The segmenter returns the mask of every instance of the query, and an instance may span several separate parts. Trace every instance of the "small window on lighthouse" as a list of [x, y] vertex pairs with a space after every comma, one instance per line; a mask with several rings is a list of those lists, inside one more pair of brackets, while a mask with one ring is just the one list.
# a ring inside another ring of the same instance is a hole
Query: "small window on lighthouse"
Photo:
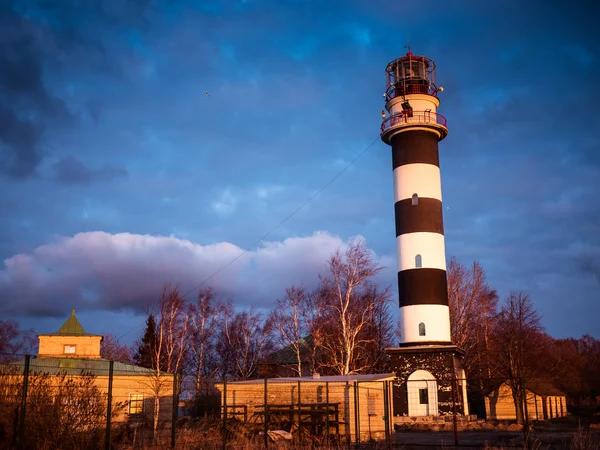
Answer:
[[419, 202], [418, 193], [417, 195], [416, 193], [412, 195], [412, 206], [415, 206], [419, 204]]
[[425, 325], [424, 323], [420, 323], [418, 327], [419, 327], [419, 336], [426, 336], [426, 332]]
[[415, 264], [416, 268], [422, 268], [422, 256], [419, 254], [417, 254], [415, 258]]

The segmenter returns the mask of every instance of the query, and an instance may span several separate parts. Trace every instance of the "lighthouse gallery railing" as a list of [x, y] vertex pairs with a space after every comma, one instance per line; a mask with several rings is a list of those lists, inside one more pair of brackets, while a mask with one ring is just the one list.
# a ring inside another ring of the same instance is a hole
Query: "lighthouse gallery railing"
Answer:
[[401, 112], [388, 117], [382, 122], [381, 129], [382, 134], [387, 130], [403, 124], [417, 124], [421, 123], [426, 124], [435, 124], [447, 128], [447, 120], [443, 115], [427, 111], [412, 111], [412, 113]]

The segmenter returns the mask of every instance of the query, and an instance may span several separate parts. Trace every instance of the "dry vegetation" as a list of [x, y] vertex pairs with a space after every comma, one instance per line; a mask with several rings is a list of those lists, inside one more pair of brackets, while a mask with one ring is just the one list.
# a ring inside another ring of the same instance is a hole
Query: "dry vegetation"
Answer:
[[[40, 374], [29, 378], [26, 407], [26, 416], [23, 447], [39, 449], [87, 449], [102, 448], [107, 412], [107, 395], [95, 386], [95, 377], [89, 374], [73, 377], [64, 374], [58, 375]], [[22, 376], [5, 371], [0, 376], [0, 448], [7, 448], [17, 443], [17, 432], [22, 405]], [[113, 412], [117, 412], [125, 406], [121, 403], [113, 403]]]

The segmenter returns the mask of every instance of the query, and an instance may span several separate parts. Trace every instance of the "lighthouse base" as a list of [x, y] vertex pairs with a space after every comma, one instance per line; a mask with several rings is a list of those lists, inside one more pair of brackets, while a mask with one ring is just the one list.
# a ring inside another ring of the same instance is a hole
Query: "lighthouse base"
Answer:
[[461, 415], [469, 415], [466, 399], [466, 379], [462, 364], [463, 350], [452, 344], [442, 344], [438, 345], [418, 345], [385, 349], [390, 358], [390, 369], [396, 376], [393, 386], [393, 416], [437, 416], [450, 415], [454, 412]]

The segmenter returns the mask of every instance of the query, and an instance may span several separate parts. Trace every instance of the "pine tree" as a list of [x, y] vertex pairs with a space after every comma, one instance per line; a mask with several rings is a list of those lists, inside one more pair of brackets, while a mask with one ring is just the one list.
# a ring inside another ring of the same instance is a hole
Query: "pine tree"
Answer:
[[150, 314], [146, 322], [146, 326], [144, 334], [141, 340], [136, 342], [137, 349], [134, 356], [134, 361], [136, 365], [150, 369], [154, 368], [155, 348], [157, 342], [156, 323], [153, 314]]

